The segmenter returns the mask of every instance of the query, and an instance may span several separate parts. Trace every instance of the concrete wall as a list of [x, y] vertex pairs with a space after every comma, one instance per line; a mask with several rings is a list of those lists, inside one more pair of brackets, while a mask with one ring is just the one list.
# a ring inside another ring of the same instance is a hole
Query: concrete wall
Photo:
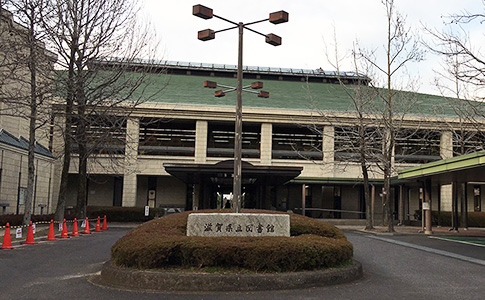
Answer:
[[113, 206], [114, 182], [114, 177], [106, 175], [98, 175], [90, 177], [88, 187], [88, 205], [105, 206]]
[[[186, 185], [182, 182], [176, 178], [169, 176], [157, 176], [156, 197], [155, 207], [165, 206], [176, 207], [181, 207], [185, 208], [186, 202]], [[137, 191], [136, 206], [138, 207], [147, 205], [148, 195], [148, 176], [138, 176], [137, 181]]]
[[[342, 210], [353, 211], [360, 211], [360, 189], [361, 188], [357, 187], [345, 186], [347, 187], [342, 188]], [[360, 214], [350, 213], [342, 213], [341, 216], [342, 219], [355, 219], [360, 218]]]
[[[4, 144], [0, 144], [0, 167], [2, 171], [0, 185], [0, 204], [7, 204], [5, 214], [13, 214], [17, 212], [17, 204], [19, 192], [19, 188], [23, 190], [27, 188], [27, 178], [28, 174], [27, 157], [27, 152]], [[36, 168], [34, 178], [34, 193], [32, 202], [33, 208], [33, 212], [37, 214], [41, 213], [40, 205], [44, 206], [42, 213], [52, 212], [55, 208], [52, 197], [53, 160], [37, 155], [34, 164]], [[19, 213], [23, 213], [25, 208], [23, 204], [19, 206]], [[0, 207], [0, 214], [3, 213], [2, 207]]]

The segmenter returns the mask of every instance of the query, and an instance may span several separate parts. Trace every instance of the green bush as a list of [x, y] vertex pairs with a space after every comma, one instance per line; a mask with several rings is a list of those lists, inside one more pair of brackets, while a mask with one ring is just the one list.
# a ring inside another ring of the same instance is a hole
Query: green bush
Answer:
[[[111, 251], [111, 257], [114, 263], [119, 266], [146, 269], [168, 268], [180, 266], [186, 268], [219, 267], [225, 269], [245, 269], [261, 272], [277, 272], [311, 270], [337, 266], [351, 260], [353, 253], [353, 247], [342, 232], [334, 226], [300, 215], [290, 214], [290, 237], [186, 237], [186, 226], [188, 214], [193, 212], [186, 212], [163, 217], [146, 223], [132, 230], [114, 244]], [[251, 210], [243, 210], [243, 212], [253, 212], [278, 213], [274, 212]], [[207, 210], [202, 212], [221, 212], [221, 210]]]
[[[485, 212], [468, 212], [468, 227], [485, 227]], [[438, 216], [440, 219], [440, 225], [443, 226], [451, 226], [451, 212], [440, 212], [440, 214], [439, 215], [437, 211], [432, 211], [432, 219], [434, 224], [437, 224]], [[461, 224], [461, 213], [459, 213], [458, 216], [458, 220], [459, 226], [463, 226]]]
[[[433, 225], [437, 225], [439, 220], [440, 226], [451, 226], [452, 221], [451, 212], [442, 212], [438, 213], [438, 211], [432, 211], [432, 221]], [[468, 212], [468, 227], [485, 227], [485, 212]], [[415, 215], [420, 222], [422, 219], [422, 210], [416, 210]], [[460, 227], [461, 225], [461, 213], [458, 213], [458, 221]]]
[[[150, 209], [150, 213], [149, 216], [145, 216], [144, 211], [144, 207], [113, 207], [91, 206], [87, 206], [87, 216], [91, 219], [96, 219], [99, 215], [102, 219], [106, 214], [108, 222], [145, 222], [164, 215], [165, 211], [163, 208], [158, 208]], [[0, 226], [4, 226], [8, 223], [12, 226], [22, 225], [23, 221], [23, 214], [9, 214], [4, 216], [0, 216]], [[44, 221], [48, 222], [52, 219], [54, 219], [54, 214], [46, 214], [44, 215], [32, 215], [31, 219], [33, 223]], [[75, 217], [73, 210], [68, 210], [65, 215], [66, 220], [73, 220]]]
[[151, 208], [149, 212], [149, 216], [145, 216], [144, 211], [144, 207], [114, 207], [92, 206], [88, 206], [86, 213], [89, 218], [97, 218], [99, 215], [102, 219], [105, 214], [109, 222], [146, 222], [155, 218], [163, 216], [164, 212], [164, 208]]
[[[12, 226], [18, 226], [23, 224], [23, 215], [9, 214], [8, 215], [0, 216], [0, 226], [4, 226], [8, 223]], [[41, 222], [43, 221], [48, 222], [55, 217], [52, 213], [48, 215], [33, 215], [31, 216], [31, 220], [33, 223], [37, 222]]]

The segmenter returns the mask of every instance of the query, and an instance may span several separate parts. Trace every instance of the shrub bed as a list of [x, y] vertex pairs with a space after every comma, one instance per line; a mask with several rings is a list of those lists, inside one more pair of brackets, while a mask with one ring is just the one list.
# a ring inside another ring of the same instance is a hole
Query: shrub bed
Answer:
[[[132, 230], [114, 244], [111, 250], [111, 257], [114, 264], [123, 267], [145, 269], [154, 269], [180, 267], [190, 269], [196, 268], [213, 267], [225, 269], [245, 269], [258, 272], [278, 272], [312, 270], [338, 266], [351, 260], [353, 253], [353, 247], [342, 232], [334, 226], [300, 215], [290, 214], [290, 237], [186, 237], [186, 230], [187, 217], [190, 212], [184, 212], [153, 220], [142, 225]], [[250, 210], [243, 210], [243, 212], [273, 213], [277, 212]], [[228, 210], [206, 210], [198, 212], [231, 212]]]
[[[468, 227], [485, 227], [485, 212], [468, 212]], [[433, 225], [437, 225], [439, 220], [441, 226], [451, 226], [451, 212], [440, 212], [438, 215], [438, 211], [432, 211], [432, 219]], [[415, 213], [419, 222], [422, 218], [422, 210], [416, 210]], [[458, 221], [461, 225], [461, 211], [458, 215]]]
[[[20, 215], [12, 214], [7, 214], [9, 215], [0, 216], [0, 226], [4, 226], [8, 223], [12, 226], [18, 226], [23, 224], [23, 215], [19, 214]], [[31, 216], [31, 220], [33, 223], [37, 222], [41, 222], [43, 221], [48, 222], [52, 219], [54, 218], [54, 214], [51, 214], [47, 215], [33, 215]]]
[[102, 219], [105, 214], [109, 222], [146, 222], [153, 219], [157, 217], [163, 216], [164, 212], [164, 208], [151, 208], [149, 212], [149, 216], [144, 216], [144, 207], [114, 207], [92, 206], [88, 206], [86, 213], [89, 218], [97, 218], [99, 215]]
[[[160, 208], [151, 208], [149, 216], [144, 216], [144, 207], [114, 207], [92, 206], [88, 206], [86, 211], [87, 215], [90, 219], [99, 217], [103, 218], [106, 214], [108, 222], [145, 222], [164, 215], [166, 209]], [[9, 215], [0, 216], [0, 226], [4, 226], [8, 223], [12, 226], [22, 225], [23, 221], [23, 214], [7, 214]], [[43, 215], [32, 215], [31, 219], [33, 223], [43, 221], [49, 222], [52, 219], [54, 219], [54, 214], [45, 214]], [[76, 217], [72, 209], [65, 212], [65, 218], [68, 220], [72, 220]]]

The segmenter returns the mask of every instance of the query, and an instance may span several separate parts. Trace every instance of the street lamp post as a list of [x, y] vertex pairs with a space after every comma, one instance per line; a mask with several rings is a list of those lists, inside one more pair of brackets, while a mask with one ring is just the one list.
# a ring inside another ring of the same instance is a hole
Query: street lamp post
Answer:
[[[203, 30], [198, 32], [198, 39], [204, 41], [210, 40], [214, 39], [216, 33], [238, 28], [239, 35], [238, 44], [238, 57], [237, 74], [235, 126], [234, 158], [233, 195], [232, 206], [235, 213], [241, 213], [241, 199], [242, 163], [242, 93], [244, 89], [242, 84], [243, 78], [243, 34], [244, 28], [265, 37], [266, 42], [274, 46], [281, 45], [281, 37], [274, 34], [263, 34], [247, 27], [254, 24], [268, 21], [274, 24], [280, 24], [288, 21], [288, 13], [284, 11], [280, 11], [270, 14], [269, 18], [245, 24], [241, 22], [237, 23], [214, 14], [212, 9], [199, 4], [193, 6], [193, 15], [197, 16], [204, 19], [208, 19], [215, 17], [235, 25], [226, 29], [215, 31], [209, 29]], [[267, 98], [269, 93], [261, 91], [258, 96]], [[225, 96], [223, 91], [219, 96]], [[215, 96], [218, 96], [217, 91]]]

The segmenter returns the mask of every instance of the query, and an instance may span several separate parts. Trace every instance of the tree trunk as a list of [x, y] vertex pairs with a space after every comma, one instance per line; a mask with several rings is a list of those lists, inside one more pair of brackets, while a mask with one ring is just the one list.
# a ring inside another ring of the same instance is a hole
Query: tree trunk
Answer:
[[55, 220], [60, 221], [64, 219], [65, 210], [66, 206], [66, 196], [68, 188], [69, 170], [71, 158], [72, 136], [72, 104], [66, 103], [66, 107], [65, 112], [66, 112], [65, 121], [64, 146], [64, 155], [60, 186], [58, 200], [55, 215]]
[[[36, 62], [35, 47], [34, 25], [32, 21], [29, 30], [28, 42], [29, 44], [29, 58], [28, 66], [30, 74], [30, 98], [28, 99], [29, 103], [29, 133], [28, 156], [28, 173], [27, 190], [23, 220], [23, 225], [27, 225], [31, 222], [32, 207], [35, 173], [35, 136], [37, 113], [37, 75], [36, 70], [37, 66]], [[33, 10], [31, 14], [34, 14]]]
[[391, 201], [391, 170], [392, 172], [391, 165], [391, 158], [392, 160], [391, 152], [387, 152], [385, 156], [386, 158], [384, 172], [384, 205], [385, 219], [387, 222], [388, 232], [394, 232], [394, 226]]
[[[78, 103], [77, 116], [76, 139], [78, 146], [79, 151], [78, 182], [78, 186], [76, 206], [76, 216], [78, 219], [82, 219], [86, 217], [87, 183], [87, 163], [88, 159], [87, 138], [87, 122], [85, 118], [86, 116], [86, 100], [84, 96], [81, 82], [78, 82], [78, 86], [77, 105]], [[83, 75], [78, 73], [79, 77]]]
[[79, 142], [79, 167], [78, 171], [79, 175], [78, 182], [78, 190], [76, 206], [76, 217], [79, 219], [84, 219], [86, 216], [86, 211], [87, 189], [87, 155], [86, 146]]
[[70, 60], [68, 68], [67, 91], [65, 113], [64, 142], [64, 152], [63, 163], [59, 193], [55, 216], [55, 220], [60, 221], [64, 219], [66, 204], [66, 196], [68, 188], [69, 172], [72, 148], [72, 132], [73, 112], [74, 94], [73, 92], [75, 87], [74, 80], [74, 59], [77, 48], [72, 46], [70, 55], [73, 59]]
[[371, 230], [373, 229], [372, 220], [372, 208], [370, 196], [369, 179], [367, 167], [367, 165], [363, 164], [361, 164], [363, 177], [364, 191], [364, 199], [366, 207], [366, 225], [365, 229], [367, 230]]

